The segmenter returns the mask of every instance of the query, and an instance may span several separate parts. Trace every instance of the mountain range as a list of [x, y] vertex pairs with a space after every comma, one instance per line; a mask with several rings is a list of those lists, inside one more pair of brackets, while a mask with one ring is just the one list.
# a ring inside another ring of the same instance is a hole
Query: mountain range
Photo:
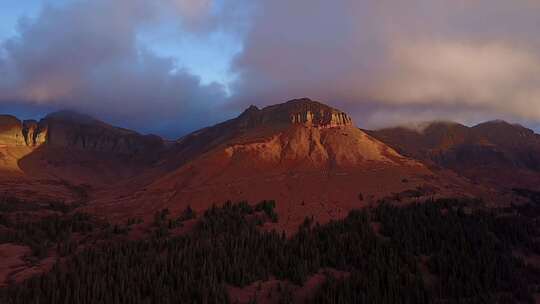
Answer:
[[468, 127], [454, 122], [435, 122], [427, 124], [418, 129], [400, 127], [366, 132], [391, 146], [404, 155], [418, 159], [428, 164], [450, 169], [476, 182], [485, 183], [501, 189], [517, 187], [535, 188], [538, 184], [538, 174], [540, 170], [540, 136], [533, 131], [517, 124], [512, 124], [499, 120], [495, 120]]
[[175, 215], [190, 206], [199, 211], [229, 200], [254, 202], [265, 199], [277, 200], [277, 213], [288, 220], [280, 221], [279, 228], [293, 231], [307, 215], [324, 222], [344, 216], [352, 209], [373, 204], [382, 198], [402, 195], [407, 199], [435, 196], [508, 197], [514, 188], [535, 188], [540, 180], [540, 136], [529, 129], [501, 121], [493, 121], [470, 127], [450, 122], [427, 123], [416, 128], [400, 127], [377, 130], [363, 130], [358, 128], [347, 114], [322, 103], [305, 98], [262, 108], [251, 106], [236, 118], [192, 133], [173, 141], [112, 126], [88, 116], [66, 111], [53, 113], [38, 121], [21, 121], [10, 115], [0, 116], [0, 193], [25, 198], [39, 197], [74, 202], [81, 200], [80, 195], [84, 192], [84, 209], [116, 221], [131, 217], [146, 217], [166, 207]]

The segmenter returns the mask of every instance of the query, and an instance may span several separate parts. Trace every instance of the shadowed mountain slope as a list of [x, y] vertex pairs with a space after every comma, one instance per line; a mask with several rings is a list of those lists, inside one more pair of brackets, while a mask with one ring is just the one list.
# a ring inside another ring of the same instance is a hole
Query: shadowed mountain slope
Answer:
[[420, 129], [416, 129], [401, 127], [372, 131], [368, 131], [368, 133], [391, 146], [403, 154], [436, 165], [451, 169], [474, 180], [508, 188], [515, 187], [531, 187], [538, 188], [540, 172], [540, 136], [533, 131], [522, 126], [508, 123], [504, 121], [490, 121], [473, 127], [469, 127], [455, 123], [448, 123], [438, 122], [427, 124]]
[[50, 114], [39, 122], [31, 120], [22, 121], [12, 116], [4, 115], [0, 116], [0, 192], [20, 197], [39, 195], [58, 197], [63, 200], [70, 200], [69, 195], [58, 195], [57, 190], [67, 185], [73, 186], [100, 187], [113, 184], [142, 172], [158, 160], [165, 149], [165, 142], [157, 136], [144, 136], [132, 131], [115, 127], [87, 116], [66, 111]]

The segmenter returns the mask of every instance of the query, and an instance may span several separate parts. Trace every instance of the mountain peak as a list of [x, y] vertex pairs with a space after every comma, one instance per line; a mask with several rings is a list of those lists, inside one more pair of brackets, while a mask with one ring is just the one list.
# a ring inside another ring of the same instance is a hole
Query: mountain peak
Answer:
[[418, 133], [419, 134], [423, 134], [427, 132], [438, 130], [443, 130], [453, 128], [461, 128], [466, 127], [461, 124], [453, 121], [447, 120], [432, 120], [430, 121], [425, 121], [415, 122], [399, 125], [395, 127], [385, 128], [377, 130], [376, 131], [394, 130], [398, 129], [402, 129]]
[[276, 124], [299, 124], [310, 127], [325, 128], [339, 127], [353, 125], [352, 119], [346, 113], [317, 101], [314, 101], [308, 98], [303, 98], [299, 99], [294, 99], [287, 102], [259, 109], [255, 106], [251, 106], [242, 113], [239, 118], [247, 127], [253, 127], [261, 125]]
[[94, 118], [88, 115], [82, 114], [74, 111], [68, 110], [60, 110], [62, 111], [53, 112], [47, 115], [44, 119], [47, 120], [53, 120], [60, 121], [69, 122], [88, 125], [95, 124], [100, 124], [100, 122]]
[[497, 120], [492, 120], [481, 123], [475, 126], [474, 127], [474, 128], [499, 127], [513, 128], [524, 129], [528, 129], [520, 124], [515, 123], [511, 123], [501, 119], [495, 119]]
[[268, 107], [266, 108], [272, 108], [272, 107], [288, 109], [291, 112], [295, 113], [303, 111], [310, 111], [315, 112], [326, 111], [334, 113], [343, 113], [343, 112], [321, 102], [309, 99], [310, 98], [302, 98], [290, 100], [284, 103]]
[[9, 127], [16, 126], [21, 124], [21, 122], [17, 117], [10, 115], [6, 115], [0, 114], [0, 127]]

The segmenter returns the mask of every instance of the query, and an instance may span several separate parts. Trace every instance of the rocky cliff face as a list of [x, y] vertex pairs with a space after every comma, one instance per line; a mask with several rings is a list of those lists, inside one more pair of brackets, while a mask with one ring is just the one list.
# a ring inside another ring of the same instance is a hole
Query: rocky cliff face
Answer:
[[43, 144], [47, 142], [48, 127], [46, 123], [41, 123], [41, 124], [34, 120], [24, 120], [22, 126], [22, 133], [25, 140], [25, 144], [28, 146], [35, 147]]
[[249, 107], [238, 119], [239, 124], [247, 128], [253, 128], [261, 125], [284, 124], [299, 124], [310, 127], [321, 128], [332, 128], [336, 127], [349, 126], [353, 125], [352, 119], [345, 113], [321, 103], [306, 98], [289, 101], [283, 104], [266, 107], [261, 110], [254, 106]]
[[23, 134], [22, 133], [22, 122], [14, 116], [6, 115], [0, 115], [0, 145], [4, 146], [11, 145], [21, 145], [25, 143]]
[[65, 148], [133, 155], [160, 150], [164, 145], [163, 140], [156, 136], [145, 136], [125, 129], [117, 128], [87, 116], [69, 112], [58, 112], [49, 115], [39, 122], [32, 120], [22, 121], [12, 116], [0, 116], [0, 145], [7, 146], [17, 146], [38, 147], [45, 144], [49, 146]]
[[139, 154], [162, 148], [164, 144], [160, 137], [150, 135], [144, 136], [133, 131], [115, 127], [94, 119], [90, 117], [68, 112], [59, 112], [47, 116], [40, 124], [46, 125], [47, 135], [47, 144], [58, 147], [63, 147], [104, 152], [111, 152], [121, 154]]
[[351, 119], [346, 113], [319, 102], [304, 98], [266, 107], [262, 109], [251, 106], [235, 119], [195, 132], [179, 140], [176, 147], [179, 155], [186, 157], [183, 161], [202, 155], [208, 151], [214, 151], [218, 158], [224, 155], [231, 163], [237, 163], [241, 166], [282, 166], [285, 171], [291, 166], [308, 170], [326, 168], [342, 168], [352, 166], [363, 166], [370, 161], [390, 165], [405, 161], [403, 157], [390, 148], [355, 127]]
[[[181, 164], [220, 145], [230, 145], [232, 140], [236, 143], [256, 137], [264, 141], [276, 134], [282, 132], [293, 134], [285, 131], [292, 128], [307, 128], [298, 132], [313, 134], [312, 138], [320, 138], [320, 133], [326, 130], [349, 128], [354, 130], [354, 125], [351, 118], [345, 113], [319, 102], [304, 98], [294, 100], [260, 109], [252, 105], [237, 117], [211, 127], [205, 128], [187, 135], [179, 139], [173, 149], [178, 157], [176, 164]], [[313, 144], [316, 149], [320, 145]], [[311, 153], [316, 153], [315, 148]], [[293, 143], [289, 147], [294, 147]]]
[[0, 145], [9, 146], [27, 146], [32, 147], [46, 143], [47, 126], [32, 120], [22, 121], [13, 116], [5, 115], [0, 115]]

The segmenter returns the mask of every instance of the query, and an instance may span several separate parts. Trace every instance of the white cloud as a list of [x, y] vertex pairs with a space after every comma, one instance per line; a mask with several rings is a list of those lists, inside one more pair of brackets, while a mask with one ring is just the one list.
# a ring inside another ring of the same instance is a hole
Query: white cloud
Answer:
[[389, 103], [410, 104], [451, 104], [457, 106], [470, 106], [495, 110], [523, 117], [540, 119], [540, 58], [534, 52], [499, 43], [485, 44], [428, 41], [420, 43], [411, 43], [395, 47], [389, 59], [389, 68], [379, 75], [380, 85], [373, 88], [370, 93], [372, 98]]

